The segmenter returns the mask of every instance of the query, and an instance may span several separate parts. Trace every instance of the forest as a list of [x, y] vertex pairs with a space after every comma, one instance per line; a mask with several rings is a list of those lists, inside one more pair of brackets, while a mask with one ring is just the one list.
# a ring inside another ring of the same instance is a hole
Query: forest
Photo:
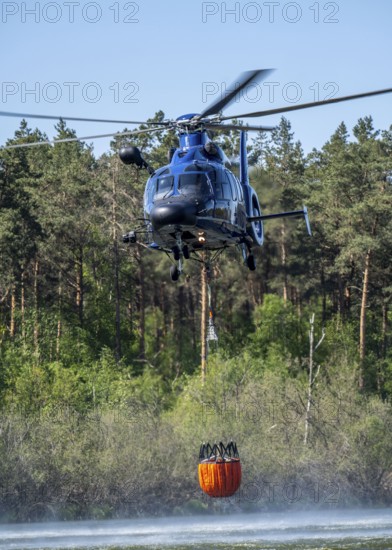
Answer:
[[[342, 122], [324, 146], [305, 155], [286, 117], [270, 134], [259, 133], [249, 143], [250, 178], [265, 213], [308, 207], [313, 236], [309, 238], [303, 220], [265, 221], [265, 244], [256, 252], [257, 271], [249, 272], [237, 251], [228, 250], [214, 267], [211, 282], [211, 297], [218, 342], [210, 345], [205, 383], [200, 373], [201, 271], [199, 263], [187, 261], [185, 278], [171, 283], [167, 256], [121, 242], [141, 215], [146, 172], [121, 164], [116, 151], [127, 141], [116, 137], [109, 152], [96, 158], [91, 145], [76, 142], [0, 151], [0, 521], [126, 517], [161, 514], [219, 513], [231, 510], [262, 510], [392, 504], [392, 351], [391, 347], [392, 249], [392, 129], [375, 129], [371, 117], [362, 117], [351, 130]], [[197, 484], [197, 466], [200, 443], [236, 440], [243, 468], [243, 482], [237, 495], [220, 501], [204, 496]], [[178, 142], [172, 133], [163, 131], [154, 135], [138, 135], [131, 140], [154, 168], [167, 163], [167, 151]], [[214, 135], [237, 171], [239, 133], [233, 131]], [[23, 121], [7, 145], [47, 140], [45, 134]], [[57, 138], [75, 137], [75, 132], [61, 119], [56, 126]], [[166, 118], [161, 110], [149, 122]]]

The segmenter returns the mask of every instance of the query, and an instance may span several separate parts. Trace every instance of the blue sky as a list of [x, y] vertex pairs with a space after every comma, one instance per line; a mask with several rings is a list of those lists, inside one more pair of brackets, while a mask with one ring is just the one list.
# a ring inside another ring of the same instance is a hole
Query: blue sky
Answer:
[[[43, 1], [2, 2], [0, 23], [1, 79], [0, 110], [68, 116], [144, 120], [161, 108], [169, 119], [185, 113], [200, 111], [243, 71], [256, 68], [276, 68], [275, 72], [262, 84], [225, 111], [227, 115], [258, 110], [325, 98], [327, 94], [342, 95], [392, 86], [391, 58], [392, 46], [392, 3], [388, 0], [378, 0], [373, 3], [364, 0], [312, 1], [217, 1], [181, 0], [120, 2]], [[377, 128], [386, 129], [392, 124], [392, 94], [287, 115], [297, 138], [301, 141], [306, 152], [325, 143], [343, 119], [350, 129], [361, 116], [372, 115]], [[124, 125], [78, 123], [73, 121], [70, 125], [81, 136], [121, 130]], [[2, 118], [0, 126], [0, 144], [13, 135], [19, 124], [18, 119]], [[52, 137], [54, 123], [30, 120], [30, 126], [37, 126]], [[97, 155], [108, 149], [108, 139], [93, 142]], [[276, 124], [280, 117], [250, 119], [250, 123]]]

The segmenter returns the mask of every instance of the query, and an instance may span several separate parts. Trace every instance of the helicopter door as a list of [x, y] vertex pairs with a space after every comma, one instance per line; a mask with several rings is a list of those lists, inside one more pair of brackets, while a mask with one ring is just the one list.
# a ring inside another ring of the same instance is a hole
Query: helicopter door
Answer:
[[246, 222], [247, 220], [246, 215], [246, 211], [243, 193], [241, 185], [237, 178], [231, 172], [227, 171], [227, 174], [229, 178], [233, 192], [233, 198], [235, 202], [234, 207], [235, 205], [234, 223], [244, 228], [246, 227]]
[[238, 205], [237, 188], [233, 174], [227, 170], [225, 170], [225, 179], [228, 183], [227, 187], [230, 192], [230, 198], [231, 198], [229, 206], [230, 210], [230, 220], [233, 225], [238, 225], [238, 219], [237, 221], [238, 215], [237, 211], [238, 209]]
[[217, 170], [208, 174], [212, 183], [214, 189], [215, 201], [215, 206], [214, 217], [227, 221], [231, 222], [231, 215], [230, 204], [232, 199], [231, 196], [231, 190], [229, 182], [226, 179], [223, 172]]

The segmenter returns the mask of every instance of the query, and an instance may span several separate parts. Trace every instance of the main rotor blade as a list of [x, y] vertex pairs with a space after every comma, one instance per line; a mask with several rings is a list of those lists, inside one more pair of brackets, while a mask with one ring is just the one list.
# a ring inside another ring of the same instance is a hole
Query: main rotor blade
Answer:
[[[274, 69], [263, 69], [259, 70], [247, 71], [240, 74], [236, 81], [232, 83], [232, 84], [224, 97], [220, 96], [220, 98], [216, 100], [199, 115], [199, 118], [203, 118], [220, 112], [227, 107], [234, 101], [236, 97], [244, 88], [252, 83], [255, 83], [265, 79]], [[234, 116], [229, 118], [235, 118]]]
[[236, 124], [220, 124], [222, 125], [211, 123], [207, 123], [204, 125], [207, 129], [216, 130], [231, 130], [254, 131], [272, 131], [277, 127], [271, 126], [252, 126]]
[[347, 96], [343, 96], [326, 100], [318, 101], [285, 107], [237, 115], [232, 115], [224, 117], [219, 117], [219, 120], [223, 120], [253, 117], [259, 117], [283, 113], [320, 106], [357, 99], [378, 95], [384, 94], [392, 92], [392, 87], [387, 89], [367, 92]]
[[21, 148], [31, 147], [43, 145], [50, 145], [59, 143], [78, 142], [86, 140], [102, 138], [109, 137], [120, 137], [152, 132], [162, 131], [161, 126], [156, 128], [150, 128], [142, 130], [138, 130], [105, 134], [75, 138], [70, 138], [56, 139], [44, 141], [29, 143], [24, 143], [12, 145], [1, 146], [0, 150], [12, 149]]
[[5, 117], [30, 118], [56, 120], [62, 119], [68, 121], [94, 122], [101, 123], [128, 124], [135, 124], [158, 125], [167, 125], [167, 122], [147, 122], [118, 120], [100, 119], [78, 117], [60, 116], [44, 115], [28, 113], [18, 113], [12, 112], [0, 111], [0, 116]]

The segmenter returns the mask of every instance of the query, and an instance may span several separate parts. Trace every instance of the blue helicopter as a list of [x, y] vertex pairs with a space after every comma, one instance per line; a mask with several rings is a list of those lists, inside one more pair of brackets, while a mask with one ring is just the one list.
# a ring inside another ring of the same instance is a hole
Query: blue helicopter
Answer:
[[[206, 129], [202, 127], [184, 126], [179, 134], [180, 146], [173, 154], [170, 164], [153, 171], [135, 147], [127, 147], [120, 150], [119, 155], [124, 164], [133, 164], [150, 170], [150, 177], [147, 182], [144, 195], [144, 224], [123, 236], [124, 243], [136, 243], [140, 235], [149, 248], [171, 254], [177, 263], [171, 267], [170, 273], [172, 281], [177, 281], [182, 272], [183, 260], [202, 251], [219, 253], [231, 246], [236, 245], [241, 251], [247, 266], [251, 271], [256, 269], [255, 257], [252, 252], [254, 247], [260, 247], [263, 243], [263, 221], [271, 218], [295, 216], [304, 216], [309, 234], [311, 233], [306, 206], [299, 210], [262, 216], [258, 196], [249, 183], [246, 147], [246, 132], [241, 130], [240, 143], [240, 176], [239, 180], [225, 165], [225, 156], [222, 150], [209, 139]], [[182, 122], [192, 120], [195, 114], [181, 116], [178, 120]]]
[[[253, 249], [263, 245], [263, 221], [270, 218], [304, 216], [309, 234], [311, 233], [307, 209], [265, 215], [261, 213], [260, 203], [256, 192], [249, 183], [246, 145], [247, 131], [271, 131], [273, 127], [261, 126], [245, 126], [238, 124], [221, 124], [223, 109], [229, 106], [244, 88], [268, 75], [270, 70], [243, 72], [225, 98], [217, 100], [200, 114], [193, 113], [180, 116], [176, 120], [161, 123], [167, 127], [178, 131], [179, 147], [169, 152], [170, 164], [155, 170], [147, 163], [136, 147], [124, 147], [118, 153], [123, 163], [146, 169], [150, 175], [144, 192], [144, 224], [123, 236], [123, 242], [135, 244], [142, 236], [143, 243], [152, 249], [162, 251], [172, 256], [176, 263], [171, 268], [170, 273], [172, 281], [177, 281], [183, 270], [183, 259], [187, 260], [193, 255], [200, 256], [199, 252], [214, 253], [216, 258], [227, 247], [236, 246], [240, 249], [246, 265], [252, 271], [257, 269]], [[209, 138], [208, 130], [219, 129], [240, 130], [240, 169], [239, 180], [226, 166], [228, 159], [220, 147]]]
[[[5, 146], [0, 148], [8, 149], [86, 140], [112, 136], [119, 137], [160, 131], [164, 129], [176, 131], [179, 138], [179, 148], [170, 151], [170, 164], [155, 170], [148, 164], [136, 147], [123, 147], [119, 152], [120, 159], [126, 164], [146, 169], [150, 176], [147, 182], [144, 195], [144, 215], [143, 224], [123, 236], [123, 242], [134, 244], [138, 242], [151, 249], [166, 252], [174, 261], [170, 271], [172, 281], [177, 281], [183, 270], [183, 261], [196, 256], [202, 263], [211, 263], [223, 250], [234, 246], [238, 247], [248, 268], [253, 271], [256, 267], [253, 249], [263, 245], [263, 221], [275, 218], [304, 216], [309, 235], [311, 232], [307, 209], [264, 215], [261, 211], [259, 198], [249, 182], [246, 146], [246, 134], [250, 131], [271, 131], [274, 127], [245, 125], [241, 120], [238, 124], [224, 122], [230, 119], [240, 119], [273, 115], [392, 92], [391, 88], [238, 115], [223, 116], [223, 110], [235, 101], [244, 89], [266, 78], [271, 73], [270, 69], [243, 72], [229, 89], [225, 96], [216, 100], [199, 114], [192, 113], [181, 116], [176, 119], [159, 122], [148, 122], [100, 119], [4, 112], [0, 110], [0, 116], [94, 122], [136, 124], [148, 125], [143, 129], [75, 138], [67, 138]], [[208, 130], [240, 130], [240, 166], [239, 179], [226, 167], [227, 159], [220, 147], [209, 138]]]

